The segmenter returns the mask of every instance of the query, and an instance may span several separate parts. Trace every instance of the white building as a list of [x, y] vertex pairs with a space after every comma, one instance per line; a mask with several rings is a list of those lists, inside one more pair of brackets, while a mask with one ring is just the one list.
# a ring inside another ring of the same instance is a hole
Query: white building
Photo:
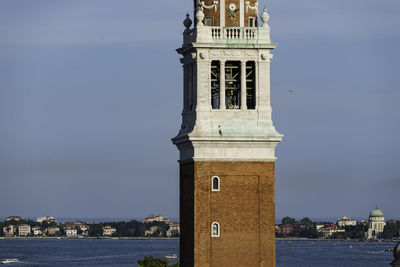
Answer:
[[4, 226], [3, 228], [3, 232], [4, 236], [9, 237], [11, 237], [15, 235], [17, 228], [17, 226], [11, 225], [7, 225], [9, 226]]
[[23, 218], [20, 216], [10, 216], [5, 219], [6, 222], [13, 221], [21, 221]]
[[171, 237], [174, 233], [176, 233], [180, 234], [180, 227], [179, 223], [173, 223], [169, 224], [170, 228], [168, 229], [166, 233], [167, 237]]
[[368, 226], [367, 239], [376, 239], [380, 237], [383, 232], [385, 225], [386, 225], [385, 220], [383, 213], [380, 209], [376, 208], [370, 212]]
[[36, 226], [32, 228], [33, 235], [35, 236], [39, 236], [43, 235], [43, 230], [42, 232], [41, 227]]
[[150, 229], [146, 230], [145, 231], [145, 236], [149, 236], [153, 234], [160, 229], [159, 228], [158, 226], [154, 226], [150, 227]]
[[46, 222], [49, 223], [54, 222], [56, 223], [57, 221], [55, 217], [49, 216], [45, 216], [37, 218], [37, 220], [36, 221], [40, 223]]
[[21, 224], [23, 225], [19, 225], [18, 230], [19, 237], [20, 236], [26, 236], [31, 234], [31, 229], [30, 225], [26, 224]]
[[345, 216], [337, 220], [337, 224], [339, 227], [352, 226], [356, 226], [357, 224], [358, 223], [354, 220], [348, 217]]
[[111, 226], [103, 226], [103, 236], [111, 236], [116, 233], [116, 228]]
[[65, 232], [67, 237], [76, 237], [77, 235], [77, 229], [73, 228], [66, 228]]
[[53, 235], [57, 235], [60, 231], [60, 228], [58, 227], [48, 227], [47, 230], [47, 234], [51, 236]]

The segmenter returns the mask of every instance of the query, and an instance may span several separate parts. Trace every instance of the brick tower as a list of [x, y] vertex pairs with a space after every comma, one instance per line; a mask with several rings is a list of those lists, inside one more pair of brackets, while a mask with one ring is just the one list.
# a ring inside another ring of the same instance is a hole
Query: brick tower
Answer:
[[180, 252], [181, 266], [187, 267], [194, 266], [231, 267], [240, 266], [275, 266], [275, 240], [274, 235], [275, 215], [274, 176], [275, 148], [283, 136], [275, 130], [271, 117], [270, 94], [270, 64], [272, 57], [271, 50], [277, 46], [271, 43], [268, 22], [269, 17], [264, 8], [261, 16], [262, 26], [258, 28], [258, 0], [206, 0], [195, 2], [195, 27], [191, 29], [192, 21], [188, 15], [184, 22], [183, 45], [177, 50], [182, 56], [181, 61], [184, 73], [182, 123], [178, 135], [172, 140], [180, 152], [180, 211], [181, 231]]

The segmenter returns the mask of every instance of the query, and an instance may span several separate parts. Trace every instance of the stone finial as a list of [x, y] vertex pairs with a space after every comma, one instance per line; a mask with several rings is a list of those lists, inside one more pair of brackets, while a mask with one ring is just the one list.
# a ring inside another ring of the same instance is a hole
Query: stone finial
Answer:
[[183, 26], [184, 25], [186, 29], [189, 29], [192, 24], [192, 19], [191, 21], [189, 13], [186, 14], [186, 18], [183, 22]]
[[204, 26], [203, 21], [205, 16], [202, 9], [201, 5], [199, 5], [197, 9], [196, 16], [196, 23], [197, 27], [202, 27]]
[[261, 19], [263, 23], [262, 27], [269, 27], [268, 24], [269, 18], [269, 14], [267, 12], [265, 7], [261, 16]]

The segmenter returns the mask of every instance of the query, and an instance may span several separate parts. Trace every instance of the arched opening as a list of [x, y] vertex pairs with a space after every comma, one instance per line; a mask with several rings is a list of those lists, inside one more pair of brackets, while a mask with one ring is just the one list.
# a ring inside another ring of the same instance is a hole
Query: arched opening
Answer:
[[215, 176], [212, 179], [212, 191], [220, 191], [220, 181], [219, 177]]
[[211, 236], [214, 237], [219, 237], [220, 235], [220, 226], [218, 222], [213, 222], [211, 226]]

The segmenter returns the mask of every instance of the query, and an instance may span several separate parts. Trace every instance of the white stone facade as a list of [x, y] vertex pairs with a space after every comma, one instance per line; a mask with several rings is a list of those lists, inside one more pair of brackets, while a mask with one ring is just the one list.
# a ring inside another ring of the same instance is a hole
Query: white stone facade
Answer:
[[103, 229], [103, 236], [111, 236], [116, 233], [116, 228], [114, 227], [108, 226], [104, 226]]
[[354, 220], [348, 217], [345, 216], [343, 217], [339, 219], [338, 218], [337, 225], [340, 227], [351, 226], [355, 226], [357, 225], [357, 221]]
[[45, 216], [37, 218], [37, 220], [36, 221], [40, 223], [47, 222], [49, 223], [54, 222], [56, 223], [57, 222], [55, 217], [49, 216]]
[[367, 239], [376, 239], [380, 237], [380, 236], [383, 232], [385, 225], [386, 225], [384, 217], [370, 217], [368, 226]]
[[65, 232], [67, 237], [76, 237], [77, 235], [77, 229], [66, 229], [66, 230]]
[[31, 234], [31, 229], [30, 225], [24, 224], [23, 224], [18, 227], [18, 232], [19, 236], [26, 236]]
[[[271, 43], [269, 36], [268, 16], [265, 12], [262, 17], [264, 22], [263, 27], [238, 27], [234, 34], [229, 33], [236, 27], [206, 27], [197, 22], [197, 27], [192, 30], [188, 29], [191, 23], [185, 19], [184, 43], [182, 47], [177, 50], [183, 57], [181, 61], [184, 73], [184, 92], [181, 129], [173, 141], [180, 151], [180, 161], [188, 160], [205, 161], [213, 160], [234, 161], [275, 161], [275, 147], [281, 140], [283, 136], [277, 132], [273, 124], [271, 115], [272, 111], [270, 101], [270, 66], [273, 56], [270, 51], [277, 46]], [[225, 104], [225, 81], [224, 64], [228, 61], [240, 62], [241, 74], [241, 99], [246, 99], [246, 81], [243, 77], [246, 73], [246, 62], [254, 62], [255, 78], [255, 109], [247, 109], [245, 100], [239, 109], [226, 109]], [[219, 62], [221, 74], [220, 89], [220, 108], [213, 110], [211, 100], [211, 65], [213, 61]]]

